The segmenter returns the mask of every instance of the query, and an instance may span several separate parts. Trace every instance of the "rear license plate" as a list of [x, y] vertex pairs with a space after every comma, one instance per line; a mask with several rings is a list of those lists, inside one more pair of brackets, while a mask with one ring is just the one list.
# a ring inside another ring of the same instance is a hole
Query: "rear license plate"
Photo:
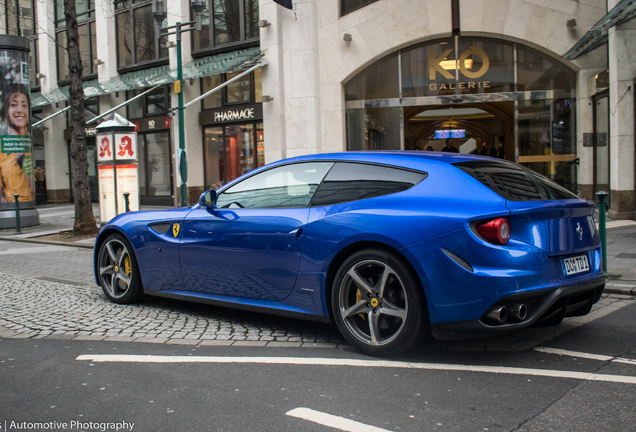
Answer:
[[589, 266], [587, 256], [583, 255], [584, 256], [580, 256], [562, 259], [562, 266], [564, 275], [570, 275], [587, 271], [589, 271]]

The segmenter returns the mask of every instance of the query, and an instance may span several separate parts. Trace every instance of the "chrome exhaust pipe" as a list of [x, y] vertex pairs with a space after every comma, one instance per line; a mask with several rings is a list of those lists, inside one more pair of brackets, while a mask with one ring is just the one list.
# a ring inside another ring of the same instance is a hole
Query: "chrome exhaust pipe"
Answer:
[[525, 304], [519, 304], [521, 303], [513, 305], [510, 309], [510, 314], [512, 318], [518, 321], [523, 321], [527, 316], [527, 308]]
[[490, 310], [487, 314], [487, 318], [493, 321], [495, 321], [499, 323], [502, 323], [506, 321], [508, 315], [508, 311], [506, 307], [504, 306], [497, 306]]

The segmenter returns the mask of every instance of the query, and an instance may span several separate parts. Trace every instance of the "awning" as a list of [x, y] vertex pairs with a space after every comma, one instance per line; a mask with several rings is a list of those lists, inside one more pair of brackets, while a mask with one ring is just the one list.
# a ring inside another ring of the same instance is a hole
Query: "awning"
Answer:
[[[177, 78], [177, 69], [172, 69], [167, 65], [162, 66], [124, 74], [101, 83], [96, 80], [83, 82], [83, 86], [86, 99], [119, 91], [135, 90], [174, 82]], [[259, 47], [225, 53], [194, 60], [183, 66], [183, 79], [195, 79], [218, 74], [237, 71], [253, 66], [264, 54]], [[38, 107], [55, 103], [64, 102], [70, 99], [69, 86], [64, 86], [45, 94], [39, 93], [32, 93], [32, 107]]]
[[621, 0], [618, 4], [594, 25], [587, 32], [563, 57], [568, 60], [573, 60], [593, 50], [606, 43], [608, 39], [608, 30], [612, 27], [636, 17], [636, 0]]

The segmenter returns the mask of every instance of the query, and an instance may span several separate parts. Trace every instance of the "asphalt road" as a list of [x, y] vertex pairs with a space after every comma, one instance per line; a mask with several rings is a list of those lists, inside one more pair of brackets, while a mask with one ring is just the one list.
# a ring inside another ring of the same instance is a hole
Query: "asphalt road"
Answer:
[[636, 302], [630, 297], [605, 296], [587, 317], [569, 319], [558, 327], [530, 329], [497, 338], [431, 344], [405, 358], [379, 359], [362, 356], [343, 343], [332, 326], [185, 303], [150, 300], [139, 305], [123, 306], [110, 304], [91, 280], [90, 250], [39, 246], [6, 242], [0, 244], [0, 385], [0, 430], [86, 430], [185, 431], [542, 431], [636, 431], [636, 414]]
[[[1, 339], [0, 344], [0, 419], [4, 428], [39, 422], [67, 423], [67, 427], [47, 430], [101, 430], [108, 422], [139, 431], [323, 431], [335, 430], [454, 431], [635, 431], [636, 379], [636, 303], [549, 340], [539, 349], [517, 352], [422, 351], [403, 358], [384, 360], [362, 356], [349, 349], [322, 349], [201, 346], [196, 347], [158, 344], [46, 339]], [[543, 348], [565, 350], [558, 353], [543, 352]], [[326, 426], [317, 422], [341, 425], [341, 429]], [[344, 418], [355, 422], [344, 425]]]

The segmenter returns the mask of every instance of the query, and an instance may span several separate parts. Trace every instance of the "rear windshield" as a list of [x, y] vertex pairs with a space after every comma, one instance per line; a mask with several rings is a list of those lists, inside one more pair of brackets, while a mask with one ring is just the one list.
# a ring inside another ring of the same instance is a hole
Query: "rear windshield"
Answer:
[[539, 174], [523, 166], [508, 162], [500, 161], [479, 160], [455, 163], [453, 165], [462, 170], [507, 200], [516, 201], [538, 201], [553, 200], [580, 199], [578, 196], [558, 184]]

